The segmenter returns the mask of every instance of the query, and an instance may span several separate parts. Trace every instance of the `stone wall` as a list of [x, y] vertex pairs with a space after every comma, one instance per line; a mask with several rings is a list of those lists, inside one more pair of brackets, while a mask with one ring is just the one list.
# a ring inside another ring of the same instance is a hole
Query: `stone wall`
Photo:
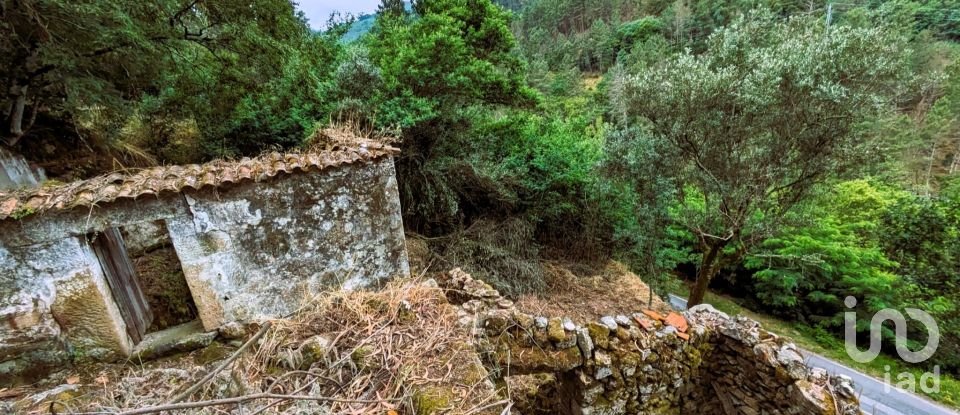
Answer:
[[[248, 181], [226, 187], [165, 193], [107, 203], [94, 207], [31, 215], [21, 219], [0, 221], [0, 380], [0, 387], [31, 368], [54, 367], [79, 356], [107, 360], [130, 353], [130, 339], [98, 263], [83, 236], [114, 226], [134, 231], [158, 226], [139, 226], [146, 223], [166, 225], [205, 328], [212, 331], [224, 322], [281, 316], [292, 312], [311, 295], [335, 286], [350, 289], [375, 285], [394, 275], [408, 273], [397, 187], [391, 158], [374, 161], [343, 165], [319, 172], [284, 174], [259, 182]], [[150, 243], [130, 240], [136, 246]]]
[[75, 360], [110, 360], [130, 354], [132, 346], [118, 308], [98, 263], [85, 239], [85, 235], [112, 226], [127, 226], [145, 222], [161, 221], [175, 216], [189, 214], [180, 194], [165, 194], [133, 200], [124, 200], [90, 209], [83, 208], [26, 217], [19, 220], [0, 220], [0, 387], [36, 379], [52, 369], [60, 368]]
[[532, 316], [518, 311], [488, 285], [454, 269], [444, 283], [461, 305], [461, 322], [474, 327], [478, 348], [494, 372], [507, 379], [518, 375], [547, 374], [551, 379], [538, 386], [540, 392], [530, 392], [531, 402], [524, 413], [599, 414], [841, 414], [846, 415], [859, 414], [859, 405], [850, 385], [845, 381], [807, 368], [797, 347], [784, 339], [762, 330], [756, 322], [742, 317], [732, 318], [706, 305], [695, 307], [683, 314], [671, 313], [666, 316], [647, 310], [637, 314], [604, 317], [599, 321], [579, 325], [568, 319]]
[[762, 329], [757, 322], [743, 317], [729, 318], [705, 305], [691, 309], [691, 320], [706, 321], [715, 331], [710, 340], [713, 345], [712, 351], [704, 357], [699, 369], [699, 376], [691, 380], [681, 392], [683, 413], [733, 414], [757, 415], [765, 413], [774, 414], [855, 414], [860, 412], [853, 386], [840, 378], [829, 377], [824, 369], [809, 369], [804, 363], [803, 356], [794, 344]]
[[15, 381], [20, 375], [27, 379], [46, 370], [58, 367], [75, 357], [81, 360], [93, 359], [106, 360], [123, 356], [130, 352], [131, 345], [118, 309], [112, 298], [99, 265], [88, 245], [79, 236], [41, 244], [18, 247], [0, 246], [0, 339], [0, 379]]

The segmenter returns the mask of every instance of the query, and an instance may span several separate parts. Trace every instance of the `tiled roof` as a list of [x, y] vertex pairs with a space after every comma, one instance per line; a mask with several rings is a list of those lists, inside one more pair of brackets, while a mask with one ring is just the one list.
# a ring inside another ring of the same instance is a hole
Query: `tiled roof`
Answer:
[[164, 192], [179, 192], [187, 188], [198, 189], [207, 186], [217, 187], [227, 184], [250, 180], [257, 181], [272, 177], [282, 172], [287, 173], [317, 171], [332, 167], [364, 161], [368, 161], [396, 154], [399, 150], [390, 146], [371, 141], [360, 141], [349, 146], [342, 146], [329, 150], [316, 150], [293, 153], [269, 153], [256, 157], [230, 161], [221, 160], [200, 164], [153, 167], [132, 172], [115, 172], [89, 179], [56, 186], [50, 186], [5, 193], [0, 191], [0, 221], [50, 211], [92, 206], [112, 202], [119, 199], [131, 199], [146, 195], [155, 195]]

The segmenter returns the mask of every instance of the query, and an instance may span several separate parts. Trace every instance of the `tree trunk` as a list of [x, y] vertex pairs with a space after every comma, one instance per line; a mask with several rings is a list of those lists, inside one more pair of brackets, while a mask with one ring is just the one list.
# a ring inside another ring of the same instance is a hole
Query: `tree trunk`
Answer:
[[12, 139], [16, 140], [23, 135], [23, 119], [25, 112], [27, 90], [27, 86], [15, 86], [14, 88], [17, 94], [10, 114], [9, 123], [9, 134]]
[[718, 243], [709, 245], [703, 255], [699, 269], [698, 269], [696, 281], [687, 301], [688, 308], [702, 303], [709, 284], [718, 271], [719, 254], [724, 245]]
[[929, 158], [929, 162], [927, 168], [925, 184], [925, 196], [930, 196], [932, 192], [931, 186], [932, 172], [935, 161], [936, 149], [937, 146], [935, 141], [931, 144], [931, 148]]

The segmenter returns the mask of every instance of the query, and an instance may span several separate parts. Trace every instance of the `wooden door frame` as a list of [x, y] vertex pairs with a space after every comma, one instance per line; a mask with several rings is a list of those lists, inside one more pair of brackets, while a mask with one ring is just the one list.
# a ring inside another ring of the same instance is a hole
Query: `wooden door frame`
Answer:
[[117, 227], [112, 227], [102, 231], [86, 235], [85, 239], [93, 251], [97, 259], [125, 324], [127, 333], [135, 343], [139, 343], [143, 338], [153, 319], [153, 314], [144, 295], [122, 237]]

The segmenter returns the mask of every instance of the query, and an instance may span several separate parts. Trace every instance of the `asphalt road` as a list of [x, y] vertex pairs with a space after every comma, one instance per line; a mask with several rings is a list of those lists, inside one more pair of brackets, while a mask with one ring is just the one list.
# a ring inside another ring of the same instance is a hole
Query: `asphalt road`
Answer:
[[[843, 374], [853, 379], [855, 386], [860, 394], [861, 408], [865, 414], [874, 415], [960, 415], [959, 413], [931, 401], [925, 398], [887, 384], [882, 381], [848, 367], [842, 364], [811, 352], [803, 350], [807, 366], [824, 368], [830, 374]], [[670, 293], [669, 298], [670, 305], [679, 310], [686, 310], [686, 299]], [[896, 375], [892, 374], [892, 379], [896, 380]]]

